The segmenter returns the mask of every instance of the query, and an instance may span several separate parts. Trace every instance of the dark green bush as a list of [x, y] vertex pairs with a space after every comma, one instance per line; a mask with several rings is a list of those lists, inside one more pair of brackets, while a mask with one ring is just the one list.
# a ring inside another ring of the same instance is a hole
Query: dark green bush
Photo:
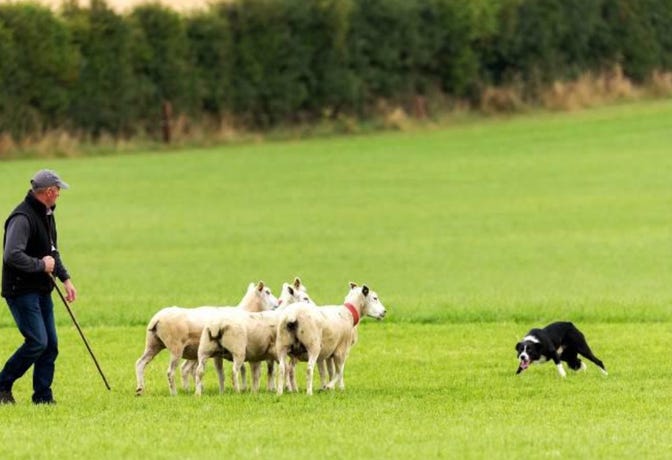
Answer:
[[199, 112], [196, 87], [196, 77], [193, 72], [193, 63], [184, 21], [181, 16], [172, 10], [157, 4], [147, 4], [135, 8], [131, 13], [129, 19], [131, 30], [131, 56], [136, 87], [135, 106], [139, 117], [148, 133], [155, 134], [161, 130], [162, 108], [167, 102], [172, 108], [172, 113], [193, 115]]
[[15, 47], [13, 41], [13, 33], [0, 22], [0, 132], [12, 132], [12, 118], [10, 114], [16, 103], [13, 98], [12, 89], [12, 79], [16, 71], [16, 66]]
[[234, 43], [233, 107], [234, 113], [258, 126], [267, 126], [289, 118], [304, 106], [309, 98], [309, 87], [312, 76], [310, 69], [311, 45], [300, 33], [309, 22], [308, 8], [304, 0], [242, 0], [232, 5], [229, 11], [229, 17]]
[[303, 113], [313, 117], [318, 117], [323, 115], [334, 116], [344, 110], [349, 110], [356, 104], [355, 75], [348, 65], [349, 53], [347, 42], [352, 4], [352, 0], [320, 0], [322, 1], [303, 2], [304, 13], [303, 20], [294, 22], [301, 36], [308, 48], [305, 52], [308, 59], [308, 71], [303, 73], [308, 95], [303, 101], [301, 109]]
[[650, 1], [650, 7], [647, 9], [659, 48], [660, 55], [658, 65], [660, 69], [668, 71], [672, 70], [672, 33], [670, 32], [672, 29], [672, 0], [660, 0], [656, 1]]
[[356, 78], [359, 108], [364, 109], [380, 98], [390, 99], [414, 93], [418, 72], [415, 52], [419, 47], [421, 40], [417, 12], [417, 2], [410, 0], [358, 0], [355, 4], [351, 20], [349, 36], [350, 64]]
[[641, 81], [654, 66], [659, 50], [654, 38], [655, 35], [646, 15], [642, 14], [643, 4], [642, 0], [614, 0], [605, 4], [605, 17], [611, 27], [612, 39], [616, 50], [615, 59], [623, 68], [626, 75], [637, 80]]
[[9, 112], [2, 115], [3, 125], [15, 138], [19, 139], [51, 129], [66, 126], [70, 90], [78, 79], [78, 57], [70, 42], [70, 33], [66, 26], [54, 16], [50, 10], [33, 4], [1, 4], [0, 9], [0, 24], [8, 40], [4, 52], [8, 54], [8, 61], [2, 68], [4, 82], [3, 91], [9, 104], [5, 109]]
[[123, 18], [107, 7], [103, 0], [93, 0], [90, 8], [85, 9], [72, 5], [65, 9], [64, 16], [72, 35], [72, 40], [81, 55], [78, 84], [72, 96], [68, 112], [70, 119], [74, 125], [95, 137], [105, 132], [117, 135], [130, 135], [134, 133], [133, 125], [136, 120], [135, 105], [135, 87], [131, 55], [130, 28]]
[[573, 79], [588, 72], [604, 72], [620, 66], [629, 78], [641, 82], [658, 70], [672, 71], [672, 0], [236, 0], [213, 3], [207, 10], [184, 16], [158, 4], [140, 5], [124, 15], [117, 14], [102, 0], [93, 0], [89, 7], [79, 7], [77, 0], [67, 0], [60, 16], [31, 3], [0, 4], [0, 131], [19, 139], [60, 127], [95, 138], [105, 133], [127, 137], [139, 134], [164, 135], [166, 108], [172, 121], [180, 114], [197, 123], [229, 116], [248, 126], [264, 128], [279, 124], [316, 120], [341, 114], [369, 116], [385, 101], [409, 107], [437, 94], [476, 102], [487, 85], [515, 85], [533, 102], [552, 81]]
[[228, 7], [222, 5], [205, 12], [199, 13], [186, 20], [186, 31], [192, 53], [196, 83], [196, 96], [200, 102], [200, 107], [204, 114], [219, 117], [231, 110], [233, 89], [232, 85], [233, 65], [233, 49], [230, 28], [228, 22]]
[[528, 85], [535, 87], [541, 84], [547, 83], [558, 76], [558, 71], [563, 72], [564, 59], [561, 45], [566, 34], [566, 24], [563, 19], [562, 0], [504, 0], [499, 11], [499, 28], [484, 47], [484, 71], [488, 80], [495, 84], [523, 81]]
[[414, 51], [416, 72], [415, 85], [418, 92], [423, 93], [426, 87], [437, 87], [447, 94], [457, 97], [471, 96], [476, 89], [480, 79], [479, 74], [480, 67], [476, 44], [484, 37], [492, 34], [494, 23], [493, 7], [489, 5], [485, 10], [482, 3], [469, 0], [433, 0], [418, 2], [417, 8], [418, 22], [418, 43]]
[[559, 79], [574, 79], [589, 71], [600, 71], [613, 62], [613, 53], [612, 48], [609, 44], [608, 31], [608, 25], [605, 21], [602, 12], [604, 0], [564, 0], [559, 4], [562, 9], [563, 32], [557, 45], [562, 56], [554, 72]]

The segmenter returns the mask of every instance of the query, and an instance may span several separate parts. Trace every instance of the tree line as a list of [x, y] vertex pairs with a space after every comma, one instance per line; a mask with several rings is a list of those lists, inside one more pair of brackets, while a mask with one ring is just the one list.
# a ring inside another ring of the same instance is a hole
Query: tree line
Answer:
[[90, 7], [81, 7], [76, 0], [68, 0], [58, 12], [30, 3], [0, 4], [0, 131], [19, 141], [58, 128], [95, 139], [103, 134], [124, 139], [139, 135], [166, 136], [166, 125], [177, 113], [196, 124], [231, 118], [242, 125], [256, 129], [347, 115], [366, 119], [381, 101], [405, 103], [439, 96], [476, 104], [485, 88], [517, 84], [532, 101], [540, 89], [552, 82], [572, 80], [588, 72], [603, 72], [618, 66], [632, 81], [643, 82], [655, 71], [672, 70], [672, 0], [239, 0], [212, 4], [207, 10], [183, 14], [157, 4], [140, 5], [125, 13], [117, 13], [102, 0], [92, 0]]

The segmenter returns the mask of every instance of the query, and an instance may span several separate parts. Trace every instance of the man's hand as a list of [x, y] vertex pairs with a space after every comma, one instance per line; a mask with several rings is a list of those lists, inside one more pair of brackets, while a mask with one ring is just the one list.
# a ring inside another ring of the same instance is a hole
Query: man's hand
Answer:
[[76, 299], [77, 295], [77, 291], [74, 285], [70, 279], [68, 279], [63, 283], [66, 291], [66, 300], [69, 302], [74, 302]]
[[44, 263], [45, 268], [43, 269], [47, 273], [53, 273], [53, 271], [55, 267], [55, 260], [52, 256], [46, 255], [48, 256], [45, 256], [41, 259]]

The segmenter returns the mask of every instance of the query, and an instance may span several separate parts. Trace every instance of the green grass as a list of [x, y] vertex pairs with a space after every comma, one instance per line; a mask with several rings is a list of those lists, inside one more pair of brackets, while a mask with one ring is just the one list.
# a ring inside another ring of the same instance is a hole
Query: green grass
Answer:
[[[61, 251], [81, 295], [73, 307], [114, 389], [107, 393], [56, 295], [61, 346], [55, 389], [58, 407], [31, 407], [29, 375], [14, 388], [20, 404], [0, 408], [0, 458], [197, 458], [237, 457], [420, 458], [520, 458], [524, 456], [594, 458], [665, 458], [672, 446], [668, 425], [672, 307], [671, 214], [672, 100], [607, 107], [569, 114], [537, 114], [523, 117], [469, 121], [420, 131], [110, 157], [0, 162], [0, 208], [5, 216], [23, 196], [33, 171], [43, 166], [55, 168], [73, 188], [62, 193], [57, 210]], [[249, 282], [263, 279], [276, 291], [298, 274], [317, 303], [340, 303], [350, 280], [369, 283], [389, 309], [382, 323], [365, 320], [346, 369], [346, 391], [315, 395], [217, 394], [214, 375], [208, 372], [205, 397], [167, 396], [165, 351], [147, 369], [147, 397], [134, 398], [134, 363], [143, 348], [144, 326], [154, 312], [165, 305], [237, 304]], [[611, 372], [605, 379], [594, 366], [561, 382], [552, 365], [536, 366], [516, 378], [514, 344], [529, 328], [558, 319], [573, 320], [586, 334], [592, 347]], [[0, 357], [4, 360], [20, 341], [7, 308], [0, 308]]]
[[[73, 328], [61, 328], [62, 351], [55, 385], [60, 404], [56, 407], [32, 407], [27, 401], [30, 394], [29, 379], [20, 380], [15, 393], [22, 398], [15, 407], [0, 407], [3, 420], [0, 448], [1, 458], [209, 458], [232, 457], [325, 458], [556, 458], [665, 458], [672, 447], [672, 438], [668, 429], [672, 370], [665, 364], [670, 345], [668, 324], [590, 324], [583, 327], [595, 351], [607, 364], [611, 375], [604, 377], [592, 363], [585, 373], [572, 373], [562, 382], [553, 365], [535, 366], [516, 378], [513, 345], [526, 328], [511, 322], [479, 324], [404, 324], [365, 322], [348, 364], [345, 392], [306, 394], [232, 394], [229, 379], [225, 396], [217, 395], [214, 372], [206, 373], [206, 394], [200, 399], [184, 392], [169, 398], [164, 373], [168, 357], [163, 353], [147, 368], [147, 396], [135, 398], [132, 361], [141, 351], [142, 327], [104, 327], [91, 329], [88, 334], [114, 390], [107, 392]], [[46, 446], [36, 440], [45, 437]], [[4, 354], [11, 349], [3, 343]]]

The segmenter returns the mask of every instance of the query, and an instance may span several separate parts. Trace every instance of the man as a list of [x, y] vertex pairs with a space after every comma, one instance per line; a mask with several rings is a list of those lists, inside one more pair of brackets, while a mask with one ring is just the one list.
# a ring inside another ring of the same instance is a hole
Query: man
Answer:
[[54, 211], [61, 189], [67, 189], [68, 185], [52, 170], [43, 169], [37, 172], [31, 180], [31, 187], [24, 200], [10, 214], [5, 223], [1, 295], [5, 298], [17, 326], [25, 341], [8, 360], [0, 373], [0, 404], [15, 404], [11, 389], [14, 383], [33, 365], [33, 390], [32, 401], [36, 404], [55, 404], [51, 387], [54, 375], [58, 346], [51, 295], [55, 275], [63, 283], [68, 301], [73, 302], [76, 298], [77, 292], [61, 259], [57, 247], [57, 234], [54, 216]]

